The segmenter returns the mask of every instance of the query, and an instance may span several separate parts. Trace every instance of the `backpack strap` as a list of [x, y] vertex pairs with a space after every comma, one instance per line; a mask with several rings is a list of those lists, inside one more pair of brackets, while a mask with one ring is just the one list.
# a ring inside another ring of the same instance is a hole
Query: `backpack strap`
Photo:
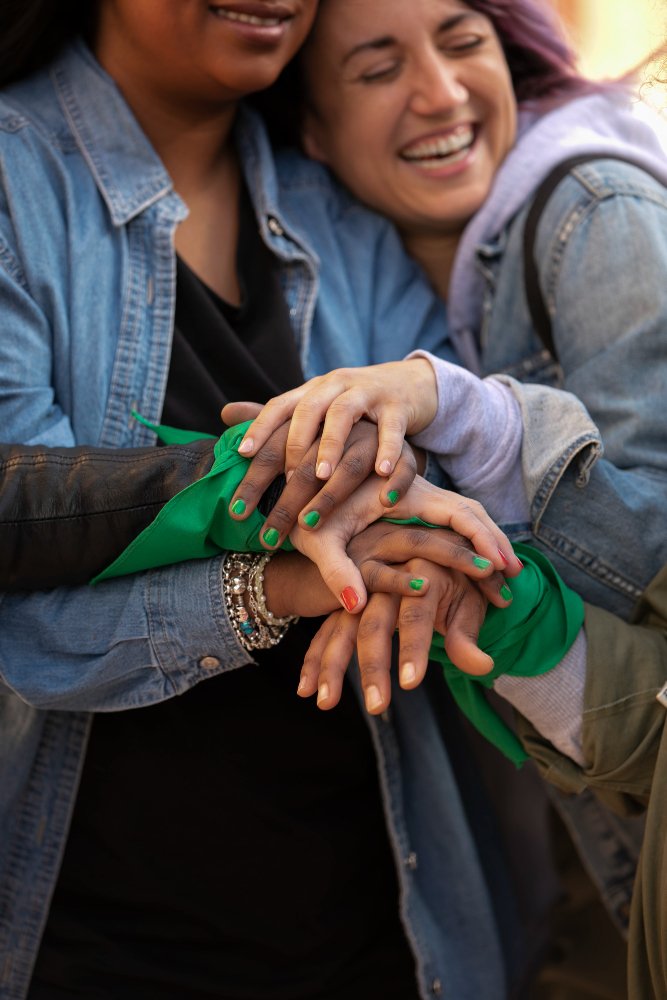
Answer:
[[[534, 330], [556, 362], [558, 358], [553, 338], [551, 318], [540, 285], [538, 264], [535, 254], [535, 247], [537, 230], [541, 216], [551, 195], [562, 179], [566, 176], [578, 165], [600, 159], [613, 159], [639, 166], [637, 162], [630, 157], [619, 156], [609, 153], [590, 153], [572, 157], [559, 163], [545, 178], [536, 190], [524, 227], [523, 246], [524, 284], [527, 303]], [[640, 168], [664, 184], [664, 181], [642, 165]]]

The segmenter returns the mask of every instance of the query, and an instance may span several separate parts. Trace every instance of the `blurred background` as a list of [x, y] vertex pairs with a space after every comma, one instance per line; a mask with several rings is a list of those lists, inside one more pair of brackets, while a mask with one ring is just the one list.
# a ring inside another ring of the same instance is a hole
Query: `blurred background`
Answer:
[[662, 49], [660, 57], [649, 64], [639, 77], [641, 101], [637, 108], [638, 113], [653, 120], [658, 115], [658, 129], [667, 147], [667, 0], [551, 0], [566, 25], [575, 49], [580, 55], [580, 68], [585, 75], [597, 79], [612, 78], [623, 74], [646, 61], [650, 54]]
[[581, 55], [581, 67], [585, 74], [597, 78], [602, 78], [619, 75], [637, 65], [651, 52], [667, 42], [667, 0], [551, 0], [570, 30], [571, 37]]

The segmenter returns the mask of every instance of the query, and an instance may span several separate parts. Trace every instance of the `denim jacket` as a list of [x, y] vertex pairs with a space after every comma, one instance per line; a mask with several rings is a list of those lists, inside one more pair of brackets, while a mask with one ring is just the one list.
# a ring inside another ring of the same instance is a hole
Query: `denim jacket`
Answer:
[[523, 295], [516, 295], [524, 212], [495, 242], [479, 250], [487, 283], [481, 354], [483, 372], [504, 370], [518, 378], [538, 381], [555, 379], [584, 403], [600, 432], [604, 454], [588, 472], [573, 467], [560, 478], [557, 467], [534, 492], [532, 516], [535, 536], [569, 584], [589, 600], [627, 617], [644, 588], [667, 559], [667, 534], [664, 529], [667, 512], [667, 302], [667, 189], [639, 168], [618, 161], [602, 160], [578, 166], [564, 179], [548, 203], [538, 230], [536, 254], [551, 316], [560, 367], [557, 371], [532, 329]]
[[[0, 97], [0, 288], [4, 333], [0, 339], [0, 426], [5, 439], [64, 446], [76, 443], [120, 447], [152, 443], [151, 433], [129, 418], [133, 406], [152, 419], [160, 415], [168, 370], [175, 295], [174, 228], [186, 212], [165, 171], [118, 92], [83, 46], [74, 46], [47, 71], [13, 86]], [[73, 587], [0, 597], [0, 999], [17, 1000], [25, 996], [63, 852], [93, 712], [131, 709], [177, 695], [209, 677], [246, 665], [250, 659], [235, 639], [220, 591], [221, 556], [115, 580], [97, 588]], [[366, 716], [377, 756], [379, 777], [400, 884], [400, 913], [415, 956], [421, 996], [497, 1000], [505, 995], [503, 958], [489, 894], [450, 767], [426, 693], [395, 690], [391, 710], [381, 718]], [[337, 227], [344, 246], [336, 255], [338, 282], [321, 287], [318, 260], [301, 228], [283, 213], [269, 147], [256, 121], [240, 120], [237, 139], [262, 236], [280, 262], [287, 301], [307, 373], [350, 361], [350, 343], [359, 347], [354, 361], [385, 360], [387, 334], [402, 346], [396, 357], [419, 345], [448, 355], [441, 309], [402, 253], [391, 228], [328, 188], [328, 199], [340, 198]], [[361, 288], [361, 271], [369, 268], [378, 279], [371, 290]]]
[[[457, 344], [465, 332], [477, 343], [477, 363], [481, 374], [504, 371], [525, 383], [557, 384], [579, 397], [600, 433], [603, 455], [595, 462], [595, 449], [580, 452], [579, 460], [566, 464], [558, 441], [559, 401], [550, 399], [554, 441], [524, 439], [524, 471], [531, 503], [534, 536], [567, 581], [588, 600], [627, 617], [643, 589], [666, 561], [667, 537], [663, 527], [667, 505], [667, 418], [664, 404], [667, 379], [667, 158], [654, 130], [634, 113], [625, 94], [612, 90], [581, 97], [543, 115], [521, 113], [519, 140], [497, 174], [490, 197], [464, 233], [454, 263], [449, 306], [451, 332]], [[532, 327], [524, 293], [522, 230], [534, 191], [553, 166], [580, 153], [602, 157], [576, 167], [557, 186], [541, 216], [534, 248], [543, 295], [550, 315], [559, 364], [555, 366]], [[606, 155], [630, 158], [634, 163], [602, 158]]]
[[[627, 618], [645, 587], [667, 560], [667, 408], [667, 186], [667, 159], [653, 132], [612, 93], [584, 97], [526, 124], [516, 146], [497, 175], [491, 197], [465, 233], [455, 261], [449, 323], [456, 342], [466, 331], [477, 345], [475, 361], [481, 374], [503, 371], [525, 383], [519, 399], [525, 417], [553, 427], [553, 437], [524, 435], [523, 462], [527, 493], [532, 499], [532, 541], [546, 552], [565, 580], [589, 601]], [[626, 930], [642, 827], [611, 816], [587, 789], [575, 797], [554, 793], [556, 804], [616, 924]], [[555, 364], [534, 331], [523, 291], [523, 228], [535, 188], [557, 162], [581, 153], [629, 157], [638, 165], [601, 157], [576, 167], [558, 185], [542, 213], [535, 244], [541, 287], [550, 316], [559, 364]], [[543, 396], [539, 384], [559, 384], [581, 399], [600, 433], [600, 442], [561, 448], [559, 425], [565, 416], [558, 396]]]

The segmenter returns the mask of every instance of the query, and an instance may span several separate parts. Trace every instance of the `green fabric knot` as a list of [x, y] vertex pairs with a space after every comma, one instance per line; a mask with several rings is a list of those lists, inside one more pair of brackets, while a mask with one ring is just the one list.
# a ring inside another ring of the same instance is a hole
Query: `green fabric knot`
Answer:
[[[486, 701], [482, 688], [492, 686], [494, 679], [504, 673], [522, 677], [544, 673], [558, 664], [572, 644], [583, 622], [583, 601], [563, 583], [545, 556], [528, 546], [515, 545], [525, 567], [519, 576], [512, 579], [513, 603], [502, 610], [490, 605], [480, 633], [479, 645], [494, 661], [494, 670], [480, 678], [467, 675], [453, 665], [446, 654], [442, 635], [434, 634], [429, 657], [442, 665], [446, 681], [459, 707], [484, 736], [518, 766], [528, 759], [519, 741]], [[233, 520], [228, 512], [231, 500], [251, 461], [237, 453], [238, 445], [251, 421], [226, 429], [214, 446], [214, 462], [207, 475], [185, 488], [165, 505], [151, 524], [138, 535], [113, 563], [94, 578], [92, 583], [186, 560], [210, 557], [223, 551], [264, 552], [259, 536], [266, 519], [257, 509], [242, 521]], [[165, 444], [182, 444], [208, 436], [162, 425], [156, 426], [135, 413], [135, 418], [152, 429]], [[385, 517], [391, 523], [437, 527], [419, 518], [405, 519]], [[283, 550], [294, 550], [288, 539], [282, 545]]]
[[434, 634], [429, 657], [442, 665], [445, 679], [459, 707], [481, 733], [519, 767], [528, 758], [519, 740], [486, 700], [482, 687], [491, 688], [495, 679], [504, 674], [529, 677], [545, 673], [557, 666], [571, 647], [583, 623], [584, 607], [582, 599], [563, 582], [547, 558], [532, 547], [517, 543], [513, 548], [524, 564], [522, 572], [512, 580], [513, 602], [505, 608], [489, 607], [479, 635], [478, 646], [494, 660], [494, 669], [484, 676], [474, 676], [463, 673], [451, 662], [444, 649], [444, 637]]

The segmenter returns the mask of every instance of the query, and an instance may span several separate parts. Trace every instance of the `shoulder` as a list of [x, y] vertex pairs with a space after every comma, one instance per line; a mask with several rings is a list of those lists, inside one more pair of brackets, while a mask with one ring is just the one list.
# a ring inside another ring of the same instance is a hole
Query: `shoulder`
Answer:
[[[532, 245], [535, 258], [539, 260], [542, 273], [552, 265], [560, 267], [567, 253], [581, 255], [589, 251], [606, 258], [611, 252], [615, 258], [626, 239], [626, 246], [644, 247], [648, 253], [653, 245], [663, 247], [667, 224], [667, 172], [663, 180], [637, 163], [606, 157], [587, 161], [574, 166], [558, 182], [545, 200], [539, 187], [512, 225], [519, 240], [532, 230], [533, 234], [525, 249]], [[665, 259], [661, 249], [661, 261]]]
[[319, 218], [326, 217], [337, 224], [362, 225], [384, 231], [390, 230], [391, 226], [388, 220], [364, 206], [338, 181], [326, 166], [311, 160], [294, 150], [279, 152], [276, 157], [276, 168], [281, 199], [287, 205], [296, 210], [312, 213]]
[[49, 72], [46, 70], [0, 91], [0, 143], [4, 152], [16, 151], [19, 156], [21, 150], [29, 146], [33, 149], [41, 145], [52, 150], [67, 149], [72, 145], [71, 131], [57, 97]]
[[561, 199], [566, 203], [569, 198], [585, 199], [592, 202], [605, 200], [617, 196], [627, 196], [654, 201], [661, 205], [667, 204], [667, 162], [664, 166], [662, 178], [639, 163], [612, 157], [600, 157], [575, 165], [562, 182]]

